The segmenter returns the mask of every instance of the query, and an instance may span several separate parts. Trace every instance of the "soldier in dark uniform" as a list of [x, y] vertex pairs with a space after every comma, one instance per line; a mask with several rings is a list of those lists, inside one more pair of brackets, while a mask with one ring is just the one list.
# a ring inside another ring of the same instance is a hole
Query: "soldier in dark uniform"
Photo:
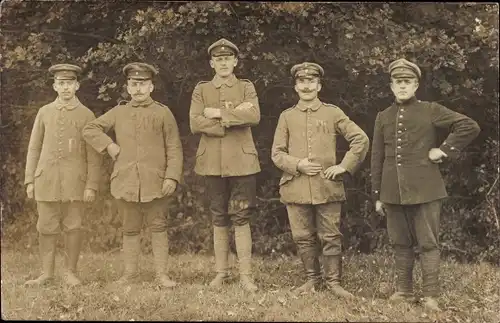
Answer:
[[242, 287], [249, 291], [258, 290], [251, 277], [251, 260], [252, 242], [249, 221], [256, 206], [256, 173], [260, 172], [259, 158], [253, 139], [251, 127], [258, 125], [260, 118], [260, 111], [257, 94], [253, 84], [248, 80], [239, 79], [232, 73], [238, 62], [237, 56], [239, 51], [236, 45], [223, 38], [209, 46], [210, 65], [215, 71], [215, 76], [211, 81], [198, 83], [193, 91], [190, 109], [190, 126], [193, 134], [202, 134], [196, 155], [195, 173], [205, 177], [210, 203], [210, 212], [212, 216], [215, 259], [217, 274], [209, 286], [217, 287], [223, 284], [228, 277], [229, 227], [232, 221], [235, 232], [235, 241], [240, 267], [240, 280]]
[[[126, 284], [134, 281], [138, 274], [138, 259], [140, 252], [140, 234], [144, 219], [151, 229], [153, 254], [156, 270], [157, 285], [169, 288], [176, 286], [176, 282], [170, 279], [167, 274], [169, 250], [167, 227], [168, 207], [168, 197], [174, 193], [181, 177], [183, 162], [183, 153], [177, 123], [172, 113], [168, 107], [152, 99], [150, 95], [154, 88], [153, 78], [158, 72], [152, 65], [138, 62], [127, 64], [122, 70], [127, 79], [127, 90], [132, 99], [129, 103], [116, 106], [86, 126], [83, 131], [84, 139], [100, 153], [107, 152], [115, 162], [110, 179], [111, 193], [117, 201], [119, 212], [123, 217], [123, 248], [125, 264], [125, 272], [118, 282]], [[116, 143], [105, 133], [114, 128], [116, 136]]]
[[[439, 252], [439, 225], [441, 202], [447, 195], [438, 164], [446, 158], [454, 158], [478, 135], [480, 128], [475, 121], [464, 115], [453, 111], [435, 102], [428, 102], [417, 100], [415, 93], [419, 85], [421, 71], [417, 65], [404, 59], [399, 59], [388, 65], [391, 78], [391, 88], [396, 100], [390, 107], [377, 114], [374, 130], [371, 160], [372, 191], [377, 213], [387, 216], [387, 226], [389, 237], [394, 248], [397, 279], [396, 286], [397, 290], [389, 299], [396, 301], [413, 299], [412, 275], [414, 263], [414, 245], [419, 247], [423, 278], [423, 303], [426, 309], [439, 311], [437, 300], [440, 253]], [[444, 142], [438, 145], [436, 137], [437, 128], [450, 129], [450, 133]]]
[[[369, 148], [369, 139], [363, 130], [358, 126], [337, 106], [325, 103], [318, 99], [318, 92], [322, 89], [320, 80], [323, 75], [323, 68], [317, 64], [306, 62], [292, 66], [291, 73], [295, 81], [295, 90], [301, 98], [297, 104], [281, 113], [276, 130], [272, 147], [272, 160], [283, 172], [280, 182], [280, 191], [281, 201], [286, 204], [292, 235], [305, 269], [307, 280], [303, 285], [296, 289], [297, 293], [307, 292], [317, 287], [321, 280], [321, 276], [318, 249], [318, 240], [322, 251], [326, 285], [329, 290], [339, 297], [350, 298], [354, 296], [341, 286], [342, 246], [340, 227], [341, 204], [346, 198], [341, 174], [346, 172], [353, 174], [364, 160]], [[339, 164], [336, 155], [336, 141], [339, 134], [349, 142], [350, 149]]]

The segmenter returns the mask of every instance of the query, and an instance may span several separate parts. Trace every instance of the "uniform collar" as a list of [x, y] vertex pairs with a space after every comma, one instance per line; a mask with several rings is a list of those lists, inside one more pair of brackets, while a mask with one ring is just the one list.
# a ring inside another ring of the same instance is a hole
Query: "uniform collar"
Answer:
[[59, 97], [54, 101], [58, 110], [64, 109], [68, 110], [72, 110], [76, 108], [78, 106], [82, 104], [76, 96], [70, 101], [68, 102], [63, 102]]
[[133, 100], [133, 98], [130, 102], [130, 105], [133, 107], [146, 107], [150, 105], [154, 102], [152, 98], [150, 97], [144, 101], [138, 102]]
[[220, 88], [223, 84], [225, 84], [229, 87], [231, 87], [235, 84], [236, 84], [237, 79], [235, 75], [233, 74], [227, 78], [224, 79], [217, 75], [215, 75], [211, 82], [213, 83], [216, 88]]
[[417, 96], [413, 96], [413, 97], [401, 103], [399, 103], [396, 101], [394, 101], [394, 105], [399, 106], [397, 105], [402, 106], [407, 106], [412, 104], [418, 101], [416, 97]]
[[315, 99], [309, 103], [304, 102], [299, 100], [299, 101], [296, 106], [297, 106], [298, 109], [302, 111], [305, 111], [309, 109], [313, 111], [317, 111], [320, 107], [322, 104], [322, 102], [317, 98]]

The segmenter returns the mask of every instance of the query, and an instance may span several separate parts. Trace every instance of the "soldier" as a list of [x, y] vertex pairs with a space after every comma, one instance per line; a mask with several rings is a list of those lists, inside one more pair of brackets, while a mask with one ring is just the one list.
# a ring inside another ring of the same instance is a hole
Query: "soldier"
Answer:
[[[157, 274], [158, 285], [169, 288], [177, 285], [167, 276], [168, 250], [167, 220], [168, 214], [168, 197], [173, 194], [180, 180], [182, 170], [183, 154], [176, 120], [168, 107], [152, 99], [150, 95], [154, 88], [152, 79], [158, 72], [153, 66], [143, 63], [130, 63], [123, 68], [123, 72], [127, 78], [127, 90], [133, 100], [123, 105], [118, 105], [86, 126], [83, 131], [84, 139], [99, 152], [107, 151], [114, 161], [114, 168], [110, 177], [111, 193], [116, 200], [119, 212], [123, 217], [123, 247], [125, 267], [124, 275], [116, 282], [123, 284], [131, 283], [138, 277], [138, 258], [140, 254], [140, 235], [144, 216], [152, 234], [152, 246]], [[113, 128], [116, 135], [116, 144], [106, 133]]]
[[[440, 311], [436, 298], [438, 295], [439, 255], [439, 224], [441, 201], [447, 194], [438, 165], [445, 158], [455, 158], [478, 134], [480, 130], [476, 122], [435, 102], [418, 101], [414, 94], [418, 88], [421, 71], [417, 65], [404, 59], [399, 59], [389, 64], [389, 72], [391, 79], [391, 89], [395, 97], [395, 103], [377, 115], [374, 129], [371, 162], [372, 190], [377, 212], [383, 216], [387, 215], [387, 226], [389, 237], [394, 248], [397, 279], [396, 285], [397, 291], [389, 298], [394, 301], [409, 300], [413, 298], [412, 274], [414, 263], [414, 246], [419, 245], [422, 270], [424, 305], [426, 309]], [[451, 129], [450, 134], [438, 148], [436, 134], [438, 128]]]
[[215, 76], [211, 81], [198, 83], [193, 91], [190, 112], [190, 127], [193, 134], [201, 133], [201, 137], [196, 155], [195, 173], [205, 177], [213, 223], [214, 247], [217, 275], [209, 284], [214, 287], [220, 286], [228, 279], [229, 227], [232, 221], [235, 232], [235, 241], [240, 267], [240, 282], [247, 291], [254, 291], [258, 289], [251, 277], [251, 260], [252, 242], [249, 221], [256, 204], [256, 173], [260, 172], [259, 158], [253, 140], [251, 128], [260, 122], [260, 110], [256, 91], [253, 84], [248, 80], [239, 79], [232, 73], [238, 62], [237, 56], [239, 51], [236, 45], [225, 39], [221, 39], [209, 46], [210, 65], [215, 71]]
[[65, 267], [63, 281], [72, 287], [82, 284], [76, 272], [83, 239], [82, 218], [84, 211], [84, 202], [94, 202], [99, 183], [101, 158], [83, 139], [81, 132], [85, 124], [95, 119], [93, 112], [83, 105], [75, 95], [80, 86], [77, 77], [82, 71], [79, 66], [68, 64], [57, 64], [48, 68], [54, 79], [53, 88], [59, 95], [55, 100], [39, 109], [33, 127], [28, 148], [25, 176], [26, 191], [28, 198], [36, 200], [38, 213], [37, 229], [39, 233], [39, 249], [44, 273], [36, 279], [27, 281], [25, 285], [39, 285], [51, 282], [54, 276], [55, 254], [57, 239], [62, 230], [65, 234]]
[[[347, 117], [339, 107], [321, 102], [318, 98], [318, 93], [322, 87], [320, 80], [325, 71], [319, 64], [305, 62], [292, 66], [291, 75], [295, 80], [295, 89], [300, 99], [297, 104], [281, 113], [274, 137], [272, 149], [272, 161], [284, 172], [279, 183], [281, 200], [286, 206], [292, 234], [305, 269], [307, 280], [303, 285], [296, 289], [297, 294], [313, 290], [319, 286], [321, 277], [318, 249], [318, 238], [322, 251], [326, 285], [329, 290], [339, 297], [352, 298], [353, 295], [341, 287], [342, 249], [341, 239], [342, 235], [339, 229], [341, 210], [341, 204], [345, 197], [342, 175], [346, 172], [353, 174], [364, 160], [368, 150], [369, 140], [363, 130]], [[339, 133], [349, 142], [350, 148], [341, 162], [337, 165], [336, 150], [336, 137]]]

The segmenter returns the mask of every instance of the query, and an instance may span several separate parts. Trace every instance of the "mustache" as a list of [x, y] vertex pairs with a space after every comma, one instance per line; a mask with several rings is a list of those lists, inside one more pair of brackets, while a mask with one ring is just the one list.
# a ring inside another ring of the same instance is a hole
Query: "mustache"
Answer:
[[300, 91], [300, 92], [305, 93], [310, 93], [315, 91], [313, 89], [305, 88], [301, 90]]

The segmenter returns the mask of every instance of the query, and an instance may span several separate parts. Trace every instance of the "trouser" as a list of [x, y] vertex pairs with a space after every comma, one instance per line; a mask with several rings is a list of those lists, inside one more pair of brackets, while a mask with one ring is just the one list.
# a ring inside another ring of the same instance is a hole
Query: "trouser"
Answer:
[[212, 217], [212, 221], [214, 226], [222, 227], [229, 226], [231, 222], [236, 226], [241, 226], [249, 223], [251, 216], [255, 210], [256, 206], [256, 179], [255, 175], [248, 175], [246, 176], [223, 177], [219, 176], [206, 176], [207, 196], [209, 200], [209, 207]]
[[52, 235], [59, 234], [62, 232], [66, 232], [80, 230], [82, 229], [82, 219], [84, 211], [84, 204], [80, 201], [57, 202], [37, 201], [38, 219], [36, 227], [39, 233], [45, 235]]
[[168, 197], [163, 197], [161, 198], [155, 199], [149, 202], [130, 202], [120, 199], [116, 199], [119, 214], [121, 214], [123, 222], [123, 234], [126, 235], [131, 236], [140, 234], [144, 220], [152, 232], [161, 232], [166, 231], [167, 227], [168, 209]]
[[422, 270], [423, 288], [423, 292], [424, 296], [437, 296], [439, 288], [438, 283], [440, 254], [439, 251], [439, 224], [440, 218], [441, 200], [431, 201], [431, 202], [413, 205], [406, 205], [386, 204], [387, 216], [387, 226], [389, 237], [394, 248], [396, 265], [396, 273], [398, 277], [396, 282], [398, 290], [402, 292], [412, 292], [412, 276], [414, 260], [414, 247], [418, 246], [420, 253], [420, 257]]
[[318, 246], [318, 238], [323, 256], [337, 256], [342, 254], [342, 235], [339, 229], [340, 225], [341, 203], [337, 202], [328, 203], [315, 205], [291, 204], [286, 204], [293, 239], [296, 244], [299, 253], [312, 253], [317, 254]]

